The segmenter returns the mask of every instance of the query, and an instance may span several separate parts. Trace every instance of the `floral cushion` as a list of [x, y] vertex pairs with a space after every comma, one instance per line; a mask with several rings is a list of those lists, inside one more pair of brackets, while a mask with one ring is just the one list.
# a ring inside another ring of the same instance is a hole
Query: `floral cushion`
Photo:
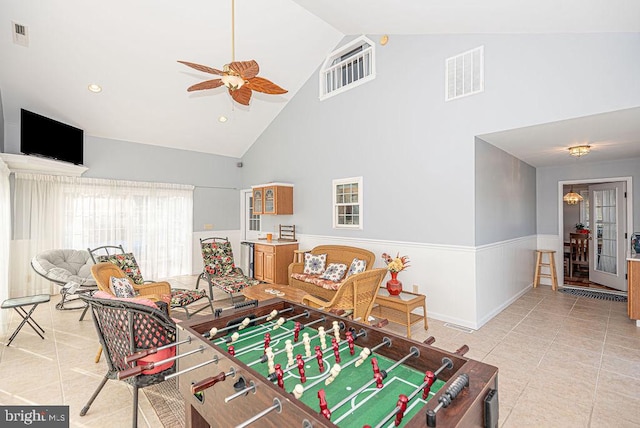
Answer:
[[318, 275], [323, 273], [325, 269], [327, 254], [314, 255], [310, 253], [304, 253], [304, 268], [303, 273], [308, 274], [313, 274]]
[[120, 268], [128, 277], [132, 279], [134, 283], [139, 285], [144, 283], [137, 261], [132, 253], [125, 253], [123, 254], [103, 255], [96, 258], [96, 262], [111, 262]]
[[181, 307], [185, 306], [202, 298], [206, 297], [206, 291], [204, 290], [177, 289], [171, 288], [171, 307]]
[[346, 278], [354, 274], [363, 273], [366, 269], [366, 260], [362, 260], [357, 258], [354, 258], [347, 273]]
[[223, 276], [228, 275], [233, 272], [235, 268], [232, 250], [229, 242], [213, 242], [209, 243], [202, 243], [201, 247], [205, 271], [211, 275], [218, 276]]
[[110, 289], [114, 296], [121, 298], [131, 298], [136, 297], [136, 292], [128, 278], [119, 278], [111, 276], [110, 279]]
[[257, 280], [251, 279], [247, 277], [238, 271], [235, 271], [230, 274], [225, 276], [214, 277], [210, 277], [211, 284], [223, 290], [228, 293], [235, 293], [240, 292], [244, 288], [250, 286], [256, 285], [261, 281]]
[[326, 279], [322, 279], [319, 275], [315, 275], [302, 273], [292, 273], [291, 277], [302, 281], [308, 283], [316, 285], [328, 290], [332, 290], [335, 291], [341, 286], [343, 282], [336, 282]]
[[320, 278], [333, 281], [333, 282], [337, 282], [341, 281], [345, 274], [347, 270], [347, 266], [345, 264], [337, 263], [330, 263], [327, 268], [324, 272], [320, 277]]

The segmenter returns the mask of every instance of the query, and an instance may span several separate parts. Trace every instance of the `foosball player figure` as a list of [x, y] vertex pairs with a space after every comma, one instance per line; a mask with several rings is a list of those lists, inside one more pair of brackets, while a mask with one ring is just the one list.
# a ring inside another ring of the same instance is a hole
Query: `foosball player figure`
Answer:
[[396, 407], [399, 407], [399, 411], [396, 414], [395, 421], [395, 425], [396, 427], [400, 425], [404, 416], [404, 412], [406, 411], [408, 402], [408, 398], [405, 394], [400, 394], [399, 397]]
[[346, 339], [348, 343], [349, 351], [352, 356], [355, 354], [355, 349], [353, 336], [351, 332], [347, 332], [346, 335]]
[[374, 356], [371, 360], [371, 362], [373, 369], [374, 374], [373, 377], [376, 383], [376, 388], [380, 389], [381, 388], [383, 387], [383, 377], [380, 371], [377, 360]]
[[324, 371], [323, 354], [321, 349], [320, 346], [316, 345], [314, 349], [315, 349], [315, 353], [317, 361], [318, 361], [319, 371], [321, 373], [325, 372]]
[[332, 347], [334, 354], [336, 363], [340, 363], [341, 361], [339, 350], [339, 347], [337, 339], [335, 338], [336, 337], [332, 338]]
[[300, 381], [301, 383], [305, 383], [306, 382], [306, 378], [304, 366], [304, 362], [301, 354], [297, 354], [296, 357], [297, 365], [299, 372], [300, 377]]
[[326, 344], [326, 332], [324, 328], [325, 327], [320, 326], [319, 328], [318, 326], [318, 335], [320, 340], [321, 348], [324, 349], [327, 347]]
[[294, 365], [295, 363], [293, 355], [293, 347], [292, 343], [290, 339], [285, 340], [285, 347], [287, 359], [287, 368]]
[[306, 358], [311, 357], [310, 343], [310, 339], [309, 334], [305, 332], [304, 334], [303, 332], [303, 341], [305, 352]]
[[264, 347], [265, 351], [270, 346], [271, 338], [270, 333], [265, 333], [264, 338]]
[[431, 387], [435, 381], [435, 377], [434, 373], [430, 371], [426, 371], [425, 374], [424, 382], [427, 382], [423, 390], [422, 399], [426, 400], [429, 394]]
[[333, 321], [332, 326], [333, 332], [335, 337], [337, 341], [340, 341], [340, 327], [338, 321]]
[[233, 345], [228, 345], [228, 349], [227, 347], [228, 352], [231, 356], [235, 356], [235, 349]]
[[325, 392], [322, 388], [318, 392], [319, 404], [320, 410], [320, 414], [326, 418], [326, 419], [330, 420], [331, 413], [328, 407], [326, 399]]
[[284, 383], [283, 379], [284, 373], [283, 369], [282, 369], [280, 364], [275, 364], [275, 371], [277, 378], [277, 383], [278, 387], [283, 388], [284, 388]]
[[296, 342], [297, 343], [299, 339], [299, 335], [302, 325], [300, 322], [296, 321], [295, 323], [294, 332], [294, 342]]

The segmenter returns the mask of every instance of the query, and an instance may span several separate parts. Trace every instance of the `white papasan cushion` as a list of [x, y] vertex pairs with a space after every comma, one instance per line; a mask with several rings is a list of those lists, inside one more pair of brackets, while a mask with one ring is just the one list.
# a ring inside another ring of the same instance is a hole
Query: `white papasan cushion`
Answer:
[[87, 250], [59, 249], [42, 251], [32, 259], [31, 263], [35, 271], [52, 281], [63, 284], [72, 281], [82, 285], [95, 286], [96, 284], [90, 270], [92, 265], [94, 264]]

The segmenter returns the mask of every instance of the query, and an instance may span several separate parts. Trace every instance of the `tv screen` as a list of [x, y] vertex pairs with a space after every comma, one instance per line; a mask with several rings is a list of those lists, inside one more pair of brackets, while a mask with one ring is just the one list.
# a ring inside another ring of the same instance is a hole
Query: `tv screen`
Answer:
[[83, 164], [83, 130], [74, 127], [23, 109], [21, 109], [21, 136], [20, 149], [22, 153], [37, 155], [77, 164]]

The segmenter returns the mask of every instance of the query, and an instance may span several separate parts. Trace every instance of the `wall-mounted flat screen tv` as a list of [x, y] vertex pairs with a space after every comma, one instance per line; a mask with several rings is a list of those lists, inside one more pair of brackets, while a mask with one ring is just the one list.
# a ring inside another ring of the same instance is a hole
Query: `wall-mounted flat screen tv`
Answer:
[[21, 109], [21, 134], [20, 149], [22, 153], [29, 155], [37, 155], [63, 161], [79, 164], [83, 164], [83, 130], [71, 126], [23, 109]]

